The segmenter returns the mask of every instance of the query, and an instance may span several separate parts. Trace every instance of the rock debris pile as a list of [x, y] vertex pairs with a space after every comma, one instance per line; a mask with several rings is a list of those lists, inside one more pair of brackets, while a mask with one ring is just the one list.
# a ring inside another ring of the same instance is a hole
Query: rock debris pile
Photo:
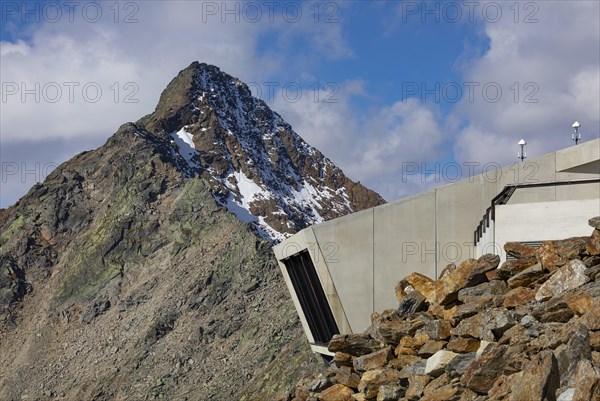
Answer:
[[396, 291], [399, 304], [397, 309], [373, 314], [371, 326], [362, 334], [338, 335], [331, 340], [328, 349], [336, 354], [328, 369], [318, 377], [304, 380], [289, 394], [280, 396], [280, 400], [297, 401], [485, 401], [577, 401], [600, 400], [600, 216], [588, 221], [594, 229], [592, 236], [545, 242], [537, 249], [518, 243], [507, 243], [504, 248], [510, 258], [500, 266], [500, 257], [491, 254], [446, 267], [436, 282], [418, 273], [412, 273], [397, 284]]

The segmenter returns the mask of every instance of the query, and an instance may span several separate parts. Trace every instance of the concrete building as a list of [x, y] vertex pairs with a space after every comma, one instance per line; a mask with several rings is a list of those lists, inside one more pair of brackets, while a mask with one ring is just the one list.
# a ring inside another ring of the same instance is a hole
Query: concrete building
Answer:
[[589, 218], [600, 214], [600, 138], [503, 168], [490, 171], [418, 194], [304, 229], [273, 248], [311, 347], [316, 352], [327, 355], [326, 345], [334, 333], [362, 333], [370, 324], [370, 315], [374, 312], [397, 307], [394, 288], [398, 280], [415, 271], [435, 279], [445, 266], [487, 253], [499, 254], [504, 260], [503, 245], [509, 241], [535, 243], [545, 240], [590, 235]]

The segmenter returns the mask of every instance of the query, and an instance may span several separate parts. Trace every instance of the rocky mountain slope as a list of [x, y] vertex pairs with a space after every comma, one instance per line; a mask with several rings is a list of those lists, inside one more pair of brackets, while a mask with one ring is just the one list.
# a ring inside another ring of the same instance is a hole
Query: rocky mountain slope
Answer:
[[466, 261], [459, 266], [449, 265], [436, 282], [416, 272], [408, 276], [397, 285], [398, 309], [372, 314], [372, 325], [364, 334], [336, 335], [329, 344], [329, 350], [336, 353], [331, 367], [318, 378], [304, 380], [288, 394], [282, 394], [278, 400], [309, 401], [594, 401], [600, 400], [600, 216], [589, 220], [594, 229], [591, 236], [544, 242], [538, 250], [518, 243], [507, 243], [504, 249], [514, 258], [499, 266], [499, 256], [488, 255]]
[[253, 98], [245, 85], [212, 66], [194, 63], [175, 78], [162, 95], [155, 112], [134, 123], [125, 124], [101, 148], [80, 154], [62, 165], [12, 207], [0, 212], [0, 400], [257, 400], [263, 400], [294, 383], [304, 370], [319, 368], [306, 344], [296, 315], [271, 252], [271, 243], [262, 238], [278, 239], [310, 224], [384, 202], [377, 194], [349, 180], [327, 158], [304, 142], [282, 119], [261, 101]]

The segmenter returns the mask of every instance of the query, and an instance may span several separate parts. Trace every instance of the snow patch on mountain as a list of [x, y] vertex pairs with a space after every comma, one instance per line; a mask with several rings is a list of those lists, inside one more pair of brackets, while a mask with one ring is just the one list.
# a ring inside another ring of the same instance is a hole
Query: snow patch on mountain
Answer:
[[250, 210], [252, 202], [272, 198], [273, 194], [257, 184], [243, 173], [234, 171], [230, 173], [225, 181], [226, 186], [231, 189], [225, 205], [230, 212], [234, 214], [241, 222], [254, 223], [260, 234], [266, 239], [280, 241], [285, 239], [285, 235], [277, 231], [266, 222], [263, 216], [256, 216]]
[[171, 134], [172, 139], [176, 144], [178, 148], [180, 154], [184, 159], [187, 163], [190, 168], [195, 169], [199, 168], [198, 162], [193, 158], [198, 155], [198, 153], [195, 148], [193, 140], [193, 135], [186, 131], [186, 126], [176, 132]]

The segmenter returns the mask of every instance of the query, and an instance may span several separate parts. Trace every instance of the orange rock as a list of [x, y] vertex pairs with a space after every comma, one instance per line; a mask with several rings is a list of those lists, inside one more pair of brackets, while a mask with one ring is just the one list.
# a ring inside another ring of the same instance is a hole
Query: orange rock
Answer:
[[328, 350], [331, 352], [341, 352], [355, 356], [358, 356], [368, 354], [384, 347], [383, 346], [382, 342], [376, 339], [371, 338], [368, 334], [338, 334], [333, 336], [328, 346]]
[[503, 303], [503, 307], [508, 308], [515, 308], [522, 305], [526, 304], [534, 299], [535, 295], [534, 291], [525, 287], [518, 287], [509, 291], [505, 296]]
[[510, 255], [518, 259], [530, 257], [536, 257], [536, 249], [530, 246], [517, 242], [508, 242], [504, 245], [504, 249], [508, 255]]
[[355, 371], [361, 372], [382, 367], [392, 358], [392, 348], [388, 346], [388, 347], [372, 353], [358, 357], [353, 360], [353, 366]]
[[585, 253], [587, 237], [574, 237], [558, 241], [544, 241], [536, 252], [537, 257], [544, 269], [553, 272], [559, 267], [567, 263], [569, 260], [576, 259], [579, 255]]
[[430, 394], [425, 396], [420, 399], [420, 401], [446, 401], [450, 399], [454, 399], [454, 398], [459, 392], [459, 388], [454, 385], [447, 385], [442, 387], [441, 387]]
[[443, 387], [449, 384], [451, 379], [450, 376], [444, 373], [440, 376], [432, 380], [426, 387], [423, 392], [425, 396], [429, 396], [430, 395], [442, 387]]
[[579, 362], [572, 377], [574, 390], [573, 401], [595, 400], [593, 401], [600, 399], [600, 376], [590, 361], [581, 359]]
[[409, 386], [406, 392], [405, 397], [409, 399], [419, 399], [423, 393], [424, 387], [431, 381], [431, 377], [423, 375], [414, 375], [408, 377]]
[[437, 352], [441, 350], [446, 346], [447, 342], [443, 341], [429, 340], [420, 348], [418, 352], [419, 356], [424, 357], [429, 357]]
[[477, 260], [473, 259], [468, 259], [462, 263], [453, 271], [441, 278], [435, 285], [435, 291], [432, 292], [427, 299], [430, 304], [435, 303], [442, 305], [447, 304], [457, 299], [457, 294], [459, 290], [465, 287], [468, 283], [469, 274], [477, 264]]
[[464, 353], [475, 352], [479, 349], [480, 345], [480, 340], [474, 338], [470, 338], [466, 337], [465, 338], [459, 337], [453, 337], [448, 344], [446, 348], [451, 351], [459, 353]]
[[513, 276], [509, 278], [507, 282], [510, 288], [526, 287], [537, 281], [543, 277], [547, 274], [542, 265], [539, 263], [529, 267]]
[[405, 286], [410, 285], [417, 291], [427, 298], [435, 289], [435, 281], [426, 276], [419, 273], [414, 272], [404, 278], [398, 285], [402, 287], [407, 287]]
[[[498, 377], [502, 372], [507, 363], [506, 352], [507, 346], [497, 346], [497, 347], [478, 358], [471, 365], [460, 380], [461, 384], [477, 392], [484, 393], [488, 392]], [[525, 398], [520, 401], [526, 400], [528, 398]]]
[[319, 401], [353, 401], [353, 397], [354, 391], [348, 387], [341, 384], [336, 384], [331, 387], [325, 390], [317, 397]]
[[496, 255], [487, 254], [477, 259], [469, 259], [460, 264], [456, 269], [445, 275], [441, 279], [435, 283], [435, 290], [426, 298], [430, 304], [435, 303], [442, 305], [449, 304], [457, 299], [457, 294], [461, 289], [479, 284], [487, 280], [486, 273], [497, 268], [500, 258]]
[[560, 385], [560, 378], [557, 360], [551, 350], [545, 350], [538, 354], [534, 355], [531, 361], [524, 366], [522, 374], [513, 381], [509, 401], [538, 400], [544, 400], [555, 399], [555, 394]]
[[586, 250], [590, 255], [600, 255], [600, 230], [596, 229], [595, 229], [591, 237], [585, 240]]
[[441, 318], [447, 321], [451, 322], [454, 314], [459, 306], [458, 301], [456, 302], [445, 305], [441, 305], [436, 303], [430, 305], [428, 309], [429, 314], [430, 313], [437, 318]]
[[468, 275], [469, 285], [476, 285], [486, 281], [485, 274], [490, 271], [496, 270], [500, 262], [500, 257], [497, 255], [489, 254], [485, 254], [478, 259], [476, 264], [471, 270]]
[[428, 334], [417, 334], [413, 337], [407, 336], [403, 337], [400, 341], [398, 348], [410, 348], [415, 350], [421, 347], [429, 338]]
[[357, 389], [360, 382], [360, 376], [349, 367], [343, 366], [337, 370], [335, 378], [337, 382], [353, 389]]
[[367, 371], [362, 375], [359, 387], [359, 391], [364, 394], [367, 399], [376, 398], [379, 391], [380, 386], [385, 385], [399, 385], [401, 379], [399, 370], [394, 369], [385, 368], [383, 369], [376, 369]]
[[593, 298], [587, 293], [583, 292], [584, 293], [567, 293], [564, 297], [565, 302], [566, 302], [570, 309], [574, 311], [577, 315], [582, 315], [586, 313], [591, 310], [594, 304]]
[[413, 336], [417, 330], [423, 326], [424, 322], [418, 319], [408, 320], [392, 319], [390, 320], [382, 320], [377, 322], [370, 327], [369, 330], [370, 335], [374, 338], [383, 339], [388, 344], [396, 346], [404, 336]]
[[436, 317], [441, 318], [443, 318], [444, 310], [444, 306], [441, 305], [436, 303], [433, 303], [432, 305], [431, 303], [428, 309], [429, 313], [430, 313]]
[[443, 312], [443, 316], [444, 320], [446, 320], [452, 323], [452, 318], [459, 307], [459, 305], [454, 305], [450, 308], [446, 307]]
[[412, 355], [398, 355], [397, 359], [393, 359], [388, 362], [388, 366], [395, 369], [400, 370], [404, 367], [412, 364], [423, 359], [419, 357]]
[[598, 302], [594, 302], [593, 307], [587, 312], [581, 316], [580, 321], [583, 324], [590, 330], [600, 330], [600, 310]]
[[339, 367], [344, 366], [349, 366], [349, 367], [353, 366], [353, 359], [352, 355], [346, 353], [340, 352], [336, 352], [334, 356], [332, 361], [335, 365]]
[[490, 271], [486, 273], [486, 276], [489, 281], [496, 280], [508, 280], [509, 278], [538, 263], [536, 257], [527, 257], [529, 258], [517, 259], [509, 260], [505, 262], [498, 268]]
[[600, 331], [589, 331], [590, 347], [595, 351], [600, 351]]
[[494, 383], [491, 388], [488, 392], [489, 399], [494, 400], [502, 400], [506, 398], [510, 393], [510, 388], [512, 381], [510, 381], [516, 379], [515, 375], [507, 376], [502, 374]]
[[443, 320], [433, 320], [428, 322], [425, 326], [418, 330], [415, 335], [425, 335], [429, 338], [433, 340], [444, 340], [450, 337], [450, 334], [452, 327], [449, 321]]
[[417, 355], [417, 351], [414, 349], [409, 347], [405, 347], [397, 346], [395, 350], [395, 354], [396, 356], [405, 355]]
[[453, 263], [451, 263], [447, 265], [446, 266], [440, 273], [438, 277], [438, 280], [456, 269], [456, 265]]
[[555, 271], [557, 267], [562, 265], [567, 262], [559, 256], [555, 246], [555, 241], [544, 241], [538, 249], [537, 252], [537, 256], [543, 268], [551, 272]]

